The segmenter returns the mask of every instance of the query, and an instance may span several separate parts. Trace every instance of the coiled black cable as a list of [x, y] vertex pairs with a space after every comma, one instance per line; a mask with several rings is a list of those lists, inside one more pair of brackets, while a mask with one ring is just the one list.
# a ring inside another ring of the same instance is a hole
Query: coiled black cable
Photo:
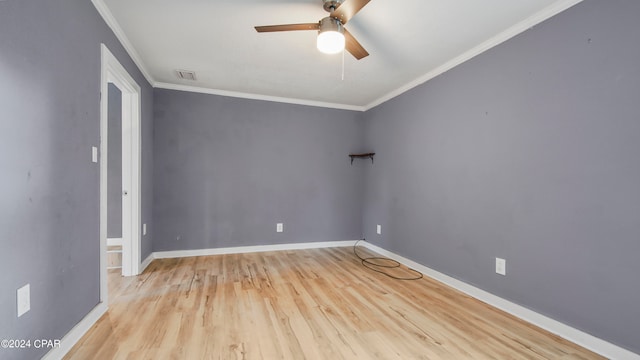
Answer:
[[[418, 280], [423, 278], [423, 274], [417, 270], [407, 267], [408, 270], [418, 275], [414, 277], [398, 277], [386, 272], [382, 269], [387, 269], [400, 268], [401, 264], [397, 261], [389, 258], [383, 257], [363, 257], [359, 255], [356, 249], [359, 242], [366, 239], [362, 239], [357, 241], [353, 246], [353, 252], [356, 257], [360, 260], [363, 266], [371, 270], [385, 275], [393, 279], [400, 280]], [[389, 262], [386, 264], [382, 264], [375, 262], [378, 261]]]

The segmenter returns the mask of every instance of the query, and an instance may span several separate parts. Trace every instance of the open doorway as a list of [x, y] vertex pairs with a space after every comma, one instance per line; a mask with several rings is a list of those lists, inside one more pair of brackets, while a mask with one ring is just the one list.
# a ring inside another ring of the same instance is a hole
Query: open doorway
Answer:
[[[121, 275], [126, 276], [138, 275], [140, 267], [141, 227], [141, 186], [140, 175], [141, 171], [140, 128], [141, 116], [140, 111], [141, 89], [103, 43], [101, 47], [102, 63], [101, 90], [101, 112], [100, 129], [101, 139], [100, 152], [101, 156], [100, 167], [100, 199], [101, 301], [107, 302], [108, 267], [116, 267], [109, 254], [119, 254]], [[115, 251], [117, 245], [119, 251]]]
[[107, 148], [108, 153], [107, 170], [107, 268], [110, 279], [114, 273], [122, 274], [123, 217], [131, 218], [130, 209], [123, 200], [125, 189], [123, 175], [123, 156], [130, 156], [130, 154], [124, 154], [122, 150], [122, 143], [123, 136], [122, 132], [123, 126], [122, 122], [123, 118], [122, 113], [127, 110], [122, 108], [122, 91], [113, 83], [109, 81], [107, 96], [108, 112], [107, 121], [108, 125]]

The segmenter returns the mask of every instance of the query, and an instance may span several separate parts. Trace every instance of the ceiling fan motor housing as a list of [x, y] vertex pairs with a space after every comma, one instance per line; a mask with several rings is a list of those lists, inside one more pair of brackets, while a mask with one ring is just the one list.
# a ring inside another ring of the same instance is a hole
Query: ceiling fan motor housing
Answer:
[[330, 17], [326, 17], [322, 19], [321, 18], [319, 25], [319, 33], [322, 33], [328, 31], [338, 32], [339, 33], [344, 34], [344, 27], [341, 22], [337, 19], [335, 19]]
[[323, 6], [324, 10], [328, 12], [332, 12], [340, 6], [344, 1], [345, 0], [324, 0], [324, 2]]

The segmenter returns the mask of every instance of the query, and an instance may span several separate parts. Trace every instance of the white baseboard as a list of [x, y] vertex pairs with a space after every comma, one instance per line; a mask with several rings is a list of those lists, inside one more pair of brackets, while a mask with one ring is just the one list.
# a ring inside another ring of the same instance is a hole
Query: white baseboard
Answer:
[[123, 243], [123, 239], [121, 238], [107, 238], [107, 246], [122, 246]]
[[[406, 266], [417, 270], [429, 277], [441, 282], [466, 294], [559, 336], [610, 359], [640, 360], [640, 355], [538, 313], [432, 269], [365, 241], [361, 241], [359, 244], [379, 254], [398, 261]], [[141, 273], [155, 259], [244, 253], [338, 247], [353, 246], [358, 240], [303, 243], [250, 246], [208, 249], [153, 252], [141, 264]], [[106, 304], [100, 303], [61, 340], [61, 346], [48, 352], [42, 359], [46, 360], [61, 359], [79, 340], [107, 310]]]
[[357, 240], [348, 240], [344, 241], [316, 242], [304, 243], [282, 244], [249, 246], [206, 249], [188, 250], [168, 251], [154, 252], [153, 255], [154, 259], [169, 258], [191, 257], [196, 256], [204, 256], [230, 254], [275, 251], [295, 250], [320, 248], [337, 247], [353, 246]]
[[449, 276], [432, 269], [365, 241], [361, 241], [359, 244], [377, 253], [395, 260], [428, 276], [479, 300], [504, 311], [521, 319], [548, 331], [610, 359], [640, 360], [640, 355], [613, 344], [536, 312], [497, 296]]
[[141, 275], [144, 271], [154, 259], [154, 255], [152, 252], [141, 264], [139, 269], [139, 271]]
[[60, 347], [53, 348], [46, 354], [42, 358], [42, 360], [55, 360], [62, 359], [82, 337], [100, 318], [108, 309], [105, 303], [101, 302], [95, 307], [77, 324], [61, 339]]

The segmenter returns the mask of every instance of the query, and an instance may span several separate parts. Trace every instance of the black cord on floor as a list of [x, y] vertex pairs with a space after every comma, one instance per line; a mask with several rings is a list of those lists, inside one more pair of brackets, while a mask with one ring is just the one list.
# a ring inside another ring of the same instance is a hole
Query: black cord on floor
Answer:
[[[356, 249], [359, 242], [365, 240], [363, 239], [356, 242], [353, 247], [353, 252], [356, 257], [360, 260], [363, 266], [371, 270], [378, 272], [387, 276], [393, 279], [400, 280], [418, 280], [423, 278], [423, 274], [417, 270], [410, 268], [406, 268], [410, 271], [417, 274], [419, 274], [414, 277], [398, 277], [390, 274], [379, 268], [386, 268], [390, 269], [394, 268], [398, 268], [402, 265], [397, 261], [389, 258], [383, 257], [363, 257], [358, 254]], [[386, 264], [376, 263], [380, 261], [388, 263]]]

